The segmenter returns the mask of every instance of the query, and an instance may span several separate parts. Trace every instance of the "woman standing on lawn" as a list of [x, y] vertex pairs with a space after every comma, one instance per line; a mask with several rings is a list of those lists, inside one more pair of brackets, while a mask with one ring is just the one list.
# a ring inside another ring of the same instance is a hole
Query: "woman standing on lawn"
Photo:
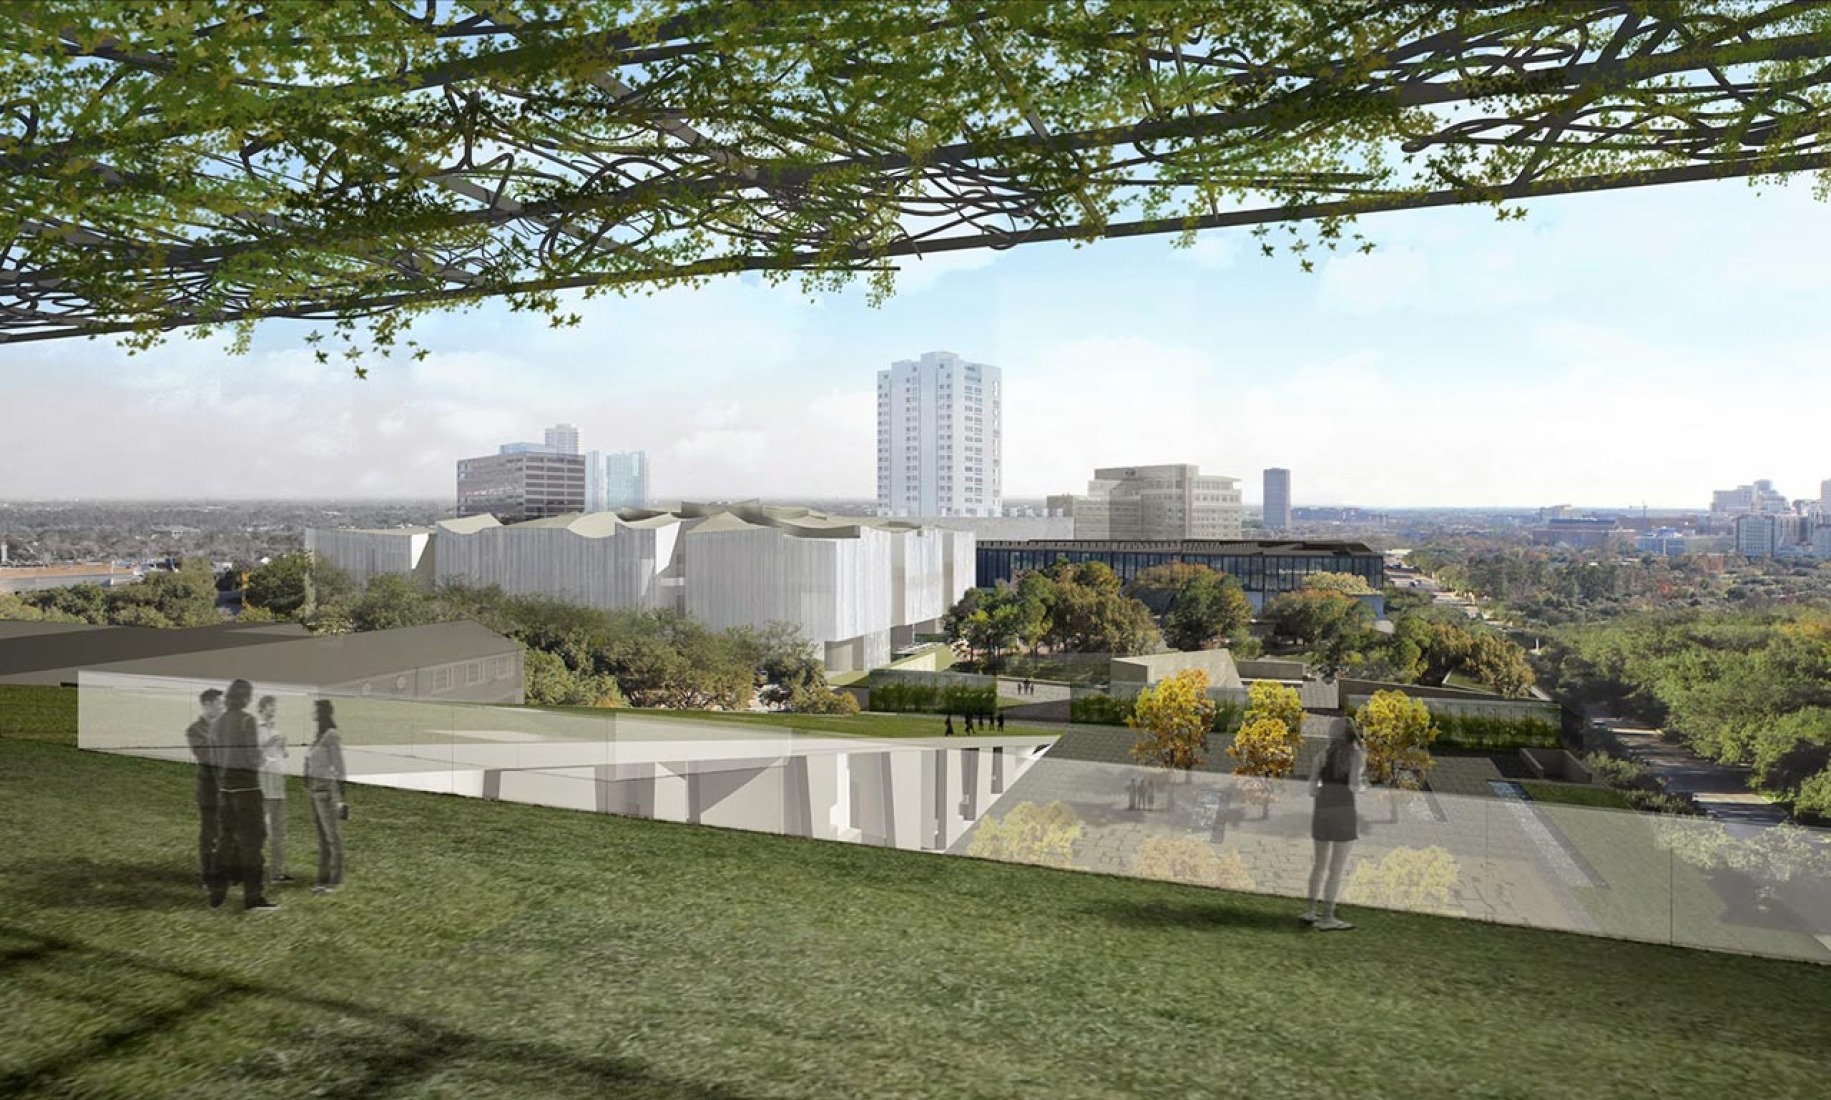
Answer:
[[270, 881], [276, 883], [290, 882], [292, 878], [285, 872], [285, 762], [287, 755], [284, 735], [276, 728], [277, 701], [273, 695], [262, 696], [257, 705], [257, 724], [260, 736], [262, 759], [260, 774], [268, 836]]
[[1315, 800], [1312, 821], [1314, 860], [1308, 887], [1308, 908], [1300, 918], [1320, 931], [1348, 930], [1354, 926], [1335, 917], [1335, 905], [1350, 846], [1359, 837], [1355, 791], [1365, 790], [1365, 757], [1360, 731], [1353, 719], [1345, 719], [1334, 732], [1326, 750], [1313, 764], [1308, 785]]
[[306, 755], [304, 768], [307, 787], [310, 795], [319, 842], [319, 864], [315, 893], [329, 893], [338, 888], [343, 880], [342, 820], [347, 816], [347, 807], [343, 799], [343, 786], [346, 776], [339, 732], [335, 724], [333, 706], [329, 699], [321, 699], [315, 703], [316, 736]]

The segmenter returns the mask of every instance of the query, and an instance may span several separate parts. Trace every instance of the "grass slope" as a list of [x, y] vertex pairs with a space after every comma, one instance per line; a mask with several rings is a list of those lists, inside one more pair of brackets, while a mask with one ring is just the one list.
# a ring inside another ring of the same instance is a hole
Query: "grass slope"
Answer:
[[[1288, 901], [1098, 876], [380, 789], [355, 789], [348, 835], [350, 886], [327, 899], [284, 889], [282, 911], [257, 917], [207, 909], [193, 880], [191, 776], [181, 765], [97, 755], [8, 733], [0, 746], [0, 1096], [638, 1097], [708, 1100], [742, 1097], [1549, 1097], [1818, 1096], [1831, 1065], [1831, 983], [1824, 968], [1385, 912], [1356, 912], [1359, 931], [1325, 936], [1300, 929]], [[295, 874], [310, 864], [304, 800], [290, 799]]]

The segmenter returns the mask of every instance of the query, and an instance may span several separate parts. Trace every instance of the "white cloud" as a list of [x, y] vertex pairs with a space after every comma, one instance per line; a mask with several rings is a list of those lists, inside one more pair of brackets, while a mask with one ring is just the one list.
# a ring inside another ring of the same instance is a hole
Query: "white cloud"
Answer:
[[950, 275], [989, 268], [997, 261], [998, 253], [989, 249], [930, 252], [919, 256], [899, 258], [895, 263], [898, 269], [895, 283], [897, 294], [918, 294], [934, 287]]
[[1234, 236], [1230, 235], [1233, 231], [1211, 229], [1198, 233], [1190, 248], [1178, 250], [1176, 254], [1184, 257], [1198, 267], [1209, 270], [1217, 270], [1231, 266], [1238, 257], [1240, 249]]
[[1407, 306], [1427, 282], [1431, 265], [1424, 255], [1407, 247], [1399, 247], [1377, 248], [1372, 252], [1331, 255], [1321, 266], [1322, 277], [1317, 300], [1324, 309], [1365, 316]]

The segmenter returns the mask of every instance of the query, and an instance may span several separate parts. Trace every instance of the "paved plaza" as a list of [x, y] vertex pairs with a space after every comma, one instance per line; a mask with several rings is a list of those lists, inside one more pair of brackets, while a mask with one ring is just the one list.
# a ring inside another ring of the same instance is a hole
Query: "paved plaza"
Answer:
[[[1377, 789], [1359, 795], [1361, 829], [1344, 880], [1343, 903], [1421, 911], [1512, 924], [1831, 961], [1831, 896], [1822, 877], [1758, 884], [1726, 874], [1708, 875], [1677, 860], [1655, 831], [1672, 819], [1620, 811], [1535, 804], [1514, 795], [1502, 780], [1489, 798]], [[1250, 879], [1205, 878], [1185, 866], [1180, 880], [1298, 898], [1305, 896], [1314, 850], [1309, 831], [1311, 800], [1304, 783], [1285, 780], [1262, 785], [1211, 770], [1174, 775], [1132, 765], [1055, 759], [1053, 752], [1020, 778], [989, 815], [996, 818], [1022, 803], [1065, 803], [1082, 825], [1071, 867], [1102, 873], [1137, 877], [1144, 848], [1150, 840], [1199, 842], [1213, 860]], [[968, 854], [975, 838], [970, 830], [949, 850]]]

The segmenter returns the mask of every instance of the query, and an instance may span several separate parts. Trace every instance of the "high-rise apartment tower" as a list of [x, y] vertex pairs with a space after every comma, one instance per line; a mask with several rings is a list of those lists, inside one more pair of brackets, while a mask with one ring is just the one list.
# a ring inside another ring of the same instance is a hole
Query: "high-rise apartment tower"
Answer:
[[1290, 471], [1283, 468], [1268, 468], [1263, 471], [1263, 527], [1270, 531], [1287, 530], [1291, 525]]
[[878, 411], [877, 512], [887, 516], [999, 516], [1002, 504], [1002, 373], [998, 367], [966, 362], [952, 352], [934, 351], [878, 372]]

